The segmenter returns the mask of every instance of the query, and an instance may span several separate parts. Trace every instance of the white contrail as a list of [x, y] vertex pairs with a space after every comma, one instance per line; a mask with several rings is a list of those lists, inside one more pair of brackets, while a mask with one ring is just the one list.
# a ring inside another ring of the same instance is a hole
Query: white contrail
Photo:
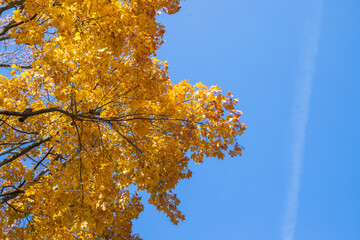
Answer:
[[289, 187], [287, 194], [286, 208], [284, 216], [284, 221], [282, 227], [282, 240], [293, 240], [296, 227], [297, 214], [299, 197], [300, 181], [302, 158], [302, 154], [304, 145], [306, 128], [308, 117], [311, 92], [312, 80], [315, 68], [315, 63], [318, 50], [318, 45], [321, 26], [323, 0], [316, 0], [309, 4], [308, 13], [305, 26], [303, 43], [301, 49], [298, 79], [296, 79], [296, 90], [292, 115], [293, 142], [291, 146], [292, 160], [291, 177]]

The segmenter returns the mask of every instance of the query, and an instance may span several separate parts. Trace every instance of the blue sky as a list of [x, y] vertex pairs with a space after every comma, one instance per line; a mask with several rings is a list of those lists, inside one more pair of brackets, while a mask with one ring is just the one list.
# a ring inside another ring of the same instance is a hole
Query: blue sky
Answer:
[[176, 82], [186, 79], [192, 83], [201, 82], [207, 85], [219, 85], [226, 93], [229, 89], [239, 100], [239, 108], [244, 112], [243, 121], [249, 126], [240, 142], [247, 148], [243, 157], [235, 159], [228, 157], [223, 160], [208, 159], [201, 165], [192, 164], [193, 178], [180, 183], [176, 190], [181, 200], [181, 207], [187, 220], [174, 227], [166, 217], [147, 204], [133, 230], [145, 239], [195, 239], [218, 240], [228, 239], [255, 240], [356, 240], [360, 239], [360, 94], [360, 0], [297, 0], [293, 1], [281, 0], [187, 0], [182, 2], [182, 10], [176, 15], [159, 17], [166, 27], [165, 43], [159, 53], [158, 57], [169, 62], [172, 81]]

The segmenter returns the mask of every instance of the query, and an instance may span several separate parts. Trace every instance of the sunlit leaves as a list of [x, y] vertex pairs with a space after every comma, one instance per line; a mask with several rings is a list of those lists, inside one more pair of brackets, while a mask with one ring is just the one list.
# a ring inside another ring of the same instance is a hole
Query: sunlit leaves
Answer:
[[[2, 208], [0, 212], [0, 238], [19, 239], [80, 239], [84, 238], [115, 239], [136, 239], [132, 231], [132, 221], [137, 218], [143, 209], [138, 191], [147, 191], [150, 195], [149, 202], [167, 215], [174, 224], [185, 218], [178, 208], [180, 202], [173, 190], [179, 181], [192, 176], [188, 166], [190, 160], [200, 163], [207, 157], [224, 158], [227, 153], [231, 156], [240, 156], [244, 148], [239, 145], [237, 137], [245, 131], [245, 125], [240, 121], [241, 111], [235, 109], [237, 102], [230, 93], [224, 96], [218, 86], [208, 87], [200, 83], [192, 85], [186, 80], [176, 84], [170, 82], [167, 63], [156, 58], [156, 51], [163, 42], [164, 27], [155, 20], [160, 11], [171, 14], [179, 10], [179, 0], [134, 0], [120, 1], [98, 0], [70, 1], [28, 0], [13, 12], [12, 18], [18, 24], [9, 31], [10, 36], [19, 44], [26, 44], [32, 51], [32, 69], [28, 70], [13, 65], [10, 76], [1, 76], [0, 85], [0, 137], [0, 151], [5, 151], [4, 155], [10, 155], [17, 151], [24, 154], [0, 168]], [[27, 107], [33, 110], [22, 123], [18, 118]], [[26, 147], [42, 139], [41, 144], [26, 151]]]

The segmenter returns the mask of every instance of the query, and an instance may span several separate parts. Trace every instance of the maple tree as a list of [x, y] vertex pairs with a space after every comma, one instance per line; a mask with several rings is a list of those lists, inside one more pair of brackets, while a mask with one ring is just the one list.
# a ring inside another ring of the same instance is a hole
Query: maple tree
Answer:
[[226, 152], [233, 156], [241, 155], [242, 148], [236, 140], [247, 127], [240, 121], [241, 111], [234, 109], [237, 102], [230, 93], [222, 94], [218, 86], [208, 87], [200, 83], [192, 85], [186, 80], [176, 84], [171, 83], [167, 70], [167, 63], [156, 58], [156, 51], [163, 42], [164, 28], [155, 18], [161, 13], [173, 14], [180, 10], [179, 0], [0, 0], [0, 14], [5, 15], [1, 17], [0, 40], [2, 51], [0, 57], [0, 66], [10, 69], [8, 74], [0, 75], [0, 239], [140, 239], [132, 230], [132, 220], [137, 218], [144, 209], [138, 192], [145, 191], [150, 194], [148, 202], [167, 215], [174, 224], [185, 218], [178, 208], [179, 200], [173, 191], [179, 180], [192, 177], [188, 165], [190, 159], [200, 164], [205, 156], [223, 159]]

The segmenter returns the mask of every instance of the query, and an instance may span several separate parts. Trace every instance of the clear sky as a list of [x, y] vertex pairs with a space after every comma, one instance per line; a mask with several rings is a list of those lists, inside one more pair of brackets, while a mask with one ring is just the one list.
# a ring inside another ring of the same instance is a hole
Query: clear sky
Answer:
[[223, 160], [207, 159], [203, 165], [192, 164], [193, 178], [180, 183], [176, 190], [181, 200], [181, 207], [187, 220], [174, 227], [166, 217], [148, 205], [135, 223], [135, 232], [146, 240], [181, 239], [228, 240], [360, 240], [360, 43], [360, 0], [354, 0], [206, 0], [187, 0], [182, 2], [182, 8], [177, 15], [159, 17], [166, 27], [165, 43], [159, 53], [158, 57], [169, 62], [171, 78], [174, 83], [187, 78], [192, 83], [201, 82], [207, 85], [219, 85], [226, 93], [229, 89], [239, 100], [239, 107], [244, 113], [243, 120], [248, 127], [240, 142], [247, 148], [243, 157], [235, 159], [228, 157]]

